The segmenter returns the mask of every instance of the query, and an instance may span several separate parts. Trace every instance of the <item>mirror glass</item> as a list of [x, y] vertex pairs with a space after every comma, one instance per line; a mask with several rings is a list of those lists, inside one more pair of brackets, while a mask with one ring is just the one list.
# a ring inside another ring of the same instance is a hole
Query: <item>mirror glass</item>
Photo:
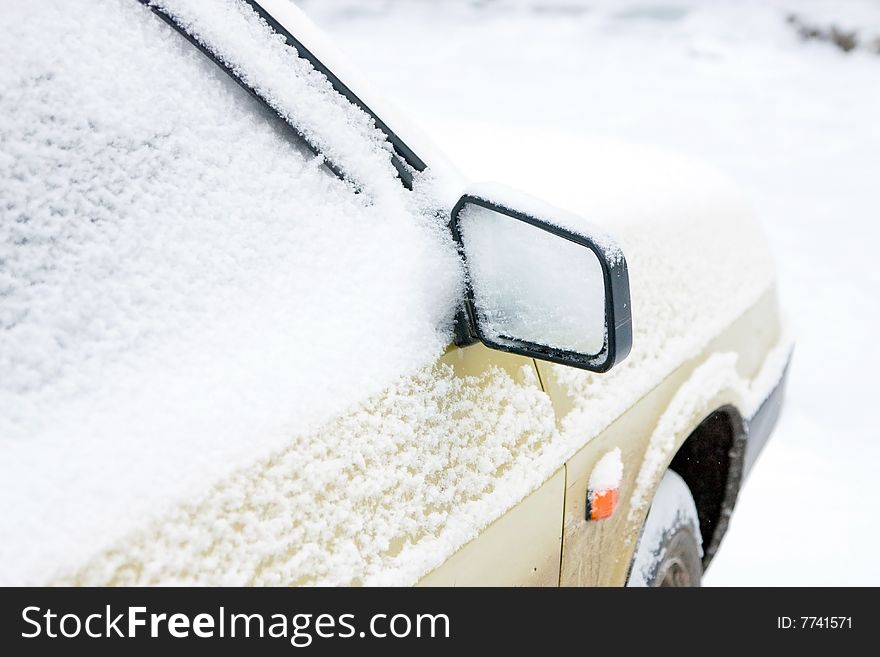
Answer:
[[485, 337], [498, 344], [525, 341], [561, 350], [590, 355], [599, 354], [605, 342], [605, 290], [602, 269], [598, 258], [589, 248], [497, 211], [471, 203], [462, 208], [459, 218], [459, 228], [472, 286], [478, 324]]

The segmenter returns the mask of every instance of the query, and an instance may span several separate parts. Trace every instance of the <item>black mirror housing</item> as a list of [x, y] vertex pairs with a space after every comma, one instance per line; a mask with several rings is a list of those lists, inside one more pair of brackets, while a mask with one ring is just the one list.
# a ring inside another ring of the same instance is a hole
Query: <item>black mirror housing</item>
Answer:
[[[584, 222], [567, 220], [567, 213], [532, 199], [514, 203], [499, 200], [499, 195], [492, 187], [489, 194], [478, 190], [463, 195], [453, 208], [450, 225], [453, 237], [466, 266], [467, 276], [464, 305], [456, 320], [456, 345], [463, 346], [479, 341], [490, 348], [600, 373], [608, 371], [628, 355], [632, 345], [631, 301], [627, 265], [621, 249], [610, 238], [592, 236], [577, 229]], [[577, 273], [587, 271], [570, 265], [589, 258], [595, 292], [590, 294], [588, 281], [577, 280]], [[546, 269], [556, 269], [545, 281], [540, 280]], [[582, 339], [581, 332], [595, 334], [591, 340]], [[582, 317], [581, 323], [569, 321], [571, 315]], [[482, 253], [470, 243], [482, 242]], [[592, 331], [580, 331], [589, 323]], [[604, 310], [604, 323], [599, 323]]]

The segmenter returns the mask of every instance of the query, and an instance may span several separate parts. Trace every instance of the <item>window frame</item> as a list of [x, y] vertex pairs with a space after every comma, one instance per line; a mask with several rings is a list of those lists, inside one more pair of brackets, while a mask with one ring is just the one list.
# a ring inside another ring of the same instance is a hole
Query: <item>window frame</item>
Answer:
[[[293, 48], [299, 57], [306, 60], [314, 69], [325, 77], [335, 91], [372, 118], [377, 128], [383, 133], [393, 149], [391, 161], [404, 188], [412, 191], [415, 172], [423, 172], [427, 167], [424, 161], [371, 109], [336, 75], [298, 39], [276, 19], [257, 0], [239, 0], [251, 8], [260, 18], [264, 20], [272, 31], [283, 38], [288, 46]], [[200, 42], [168, 12], [150, 0], [137, 0], [181, 35], [262, 105], [302, 142], [315, 155], [324, 157], [325, 165], [335, 176], [344, 181], [348, 180], [339, 164], [333, 161], [315, 144], [306, 136], [300, 128], [276, 110], [259, 92], [249, 85], [231, 68], [213, 54], [209, 46]]]

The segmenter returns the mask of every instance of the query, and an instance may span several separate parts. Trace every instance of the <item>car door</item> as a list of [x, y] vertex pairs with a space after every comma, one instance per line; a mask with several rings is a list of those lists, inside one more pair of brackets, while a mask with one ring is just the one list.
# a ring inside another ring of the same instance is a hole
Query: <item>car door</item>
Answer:
[[[500, 498], [495, 510], [485, 517], [491, 523], [486, 527], [473, 526], [470, 531], [479, 530], [479, 534], [421, 580], [420, 585], [481, 586], [557, 586], [559, 577], [565, 473], [560, 464], [550, 466], [552, 473], [544, 482], [540, 476], [532, 481], [510, 480], [509, 472], [513, 467], [526, 465], [533, 458], [537, 465], [557, 433], [552, 407], [543, 391], [534, 359], [489, 349], [478, 343], [464, 348], [451, 347], [440, 361], [442, 367], [451, 367], [456, 378], [465, 385], [447, 400], [451, 407], [467, 404], [466, 416], [453, 412], [462, 424], [451, 427], [458, 435], [455, 440], [464, 438], [472, 427], [478, 431], [466, 438], [475, 445], [473, 466], [479, 464], [481, 453], [503, 453], [494, 473], [485, 479], [485, 489], [477, 505], [491, 504], [493, 496]], [[505, 495], [498, 496], [499, 487]]]

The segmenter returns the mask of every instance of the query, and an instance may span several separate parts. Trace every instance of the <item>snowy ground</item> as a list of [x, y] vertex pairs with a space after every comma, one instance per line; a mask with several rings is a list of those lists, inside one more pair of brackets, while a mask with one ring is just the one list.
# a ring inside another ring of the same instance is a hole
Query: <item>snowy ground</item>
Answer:
[[834, 23], [873, 39], [880, 34], [880, 2], [737, 2], [684, 0], [608, 2], [577, 0], [397, 1], [311, 0], [300, 3], [377, 84], [439, 143], [461, 121], [518, 123], [594, 132], [646, 142], [697, 155], [733, 175], [752, 197], [778, 257], [783, 299], [798, 340], [786, 410], [779, 428], [745, 487], [727, 539], [707, 577], [707, 584], [880, 584], [877, 469], [880, 462], [880, 435], [873, 415], [880, 350], [876, 345], [880, 268], [876, 263], [880, 213], [880, 56], [865, 48], [846, 53], [823, 41], [802, 42], [785, 17], [792, 12], [825, 28]]

